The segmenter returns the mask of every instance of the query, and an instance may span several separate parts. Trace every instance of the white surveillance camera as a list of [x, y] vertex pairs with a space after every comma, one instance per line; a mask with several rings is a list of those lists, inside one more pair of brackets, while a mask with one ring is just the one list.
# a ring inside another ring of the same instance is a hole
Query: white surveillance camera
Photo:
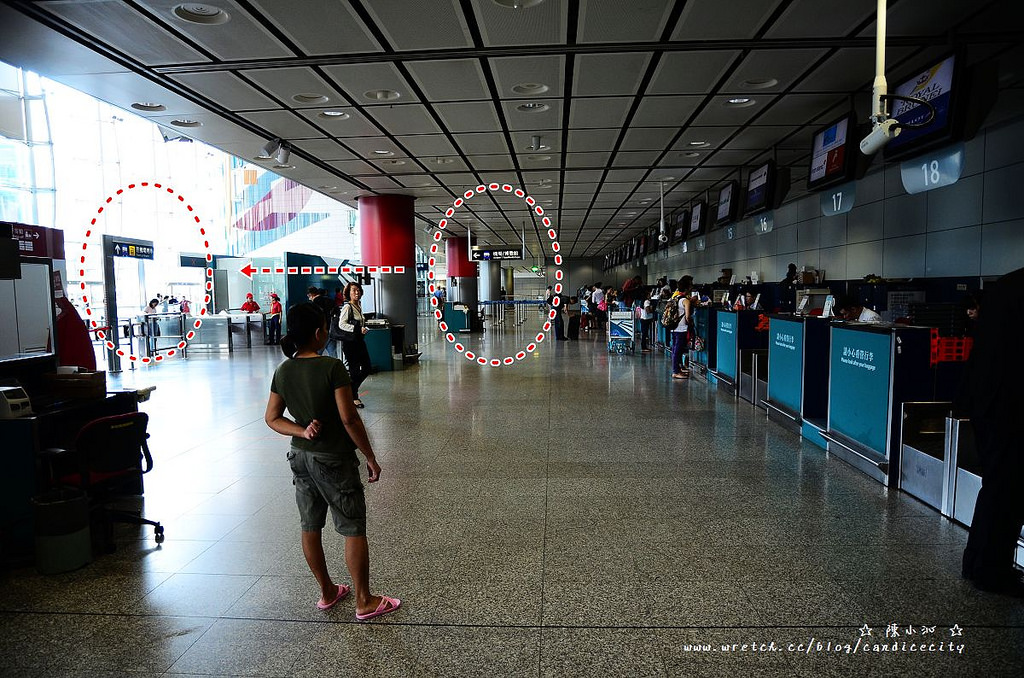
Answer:
[[872, 130], [860, 143], [860, 150], [865, 155], [872, 155], [880, 151], [894, 138], [899, 135], [901, 129], [897, 120], [891, 118], [875, 125]]
[[663, 233], [662, 233], [658, 235], [658, 241], [663, 244], [668, 242], [669, 239], [667, 235]]

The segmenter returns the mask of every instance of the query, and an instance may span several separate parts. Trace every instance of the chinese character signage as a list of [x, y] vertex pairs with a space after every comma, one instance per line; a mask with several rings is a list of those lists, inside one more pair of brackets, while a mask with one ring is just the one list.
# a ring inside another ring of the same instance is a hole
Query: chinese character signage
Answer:
[[519, 260], [523, 258], [523, 253], [521, 248], [508, 248], [502, 249], [482, 248], [474, 247], [471, 251], [471, 257], [473, 261], [510, 260]]

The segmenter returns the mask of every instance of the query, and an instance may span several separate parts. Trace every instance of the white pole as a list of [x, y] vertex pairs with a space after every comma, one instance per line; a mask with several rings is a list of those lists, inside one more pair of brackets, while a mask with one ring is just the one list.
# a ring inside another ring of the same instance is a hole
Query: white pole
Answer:
[[885, 110], [885, 104], [882, 97], [887, 94], [887, 83], [885, 77], [885, 48], [886, 32], [887, 0], [877, 0], [876, 37], [876, 56], [875, 77], [873, 83], [873, 103], [874, 109], [872, 115], [875, 125], [885, 121], [888, 117]]

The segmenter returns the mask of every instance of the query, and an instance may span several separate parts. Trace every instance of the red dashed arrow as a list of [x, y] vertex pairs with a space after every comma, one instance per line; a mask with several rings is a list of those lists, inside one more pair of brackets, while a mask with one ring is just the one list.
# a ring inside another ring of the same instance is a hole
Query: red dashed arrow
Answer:
[[239, 272], [251, 280], [254, 275], [284, 274], [293, 275], [298, 274], [307, 275], [311, 274], [322, 275], [336, 275], [340, 273], [360, 273], [403, 274], [407, 271], [405, 266], [391, 266], [369, 267], [354, 265], [341, 266], [293, 267], [255, 267], [250, 261]]

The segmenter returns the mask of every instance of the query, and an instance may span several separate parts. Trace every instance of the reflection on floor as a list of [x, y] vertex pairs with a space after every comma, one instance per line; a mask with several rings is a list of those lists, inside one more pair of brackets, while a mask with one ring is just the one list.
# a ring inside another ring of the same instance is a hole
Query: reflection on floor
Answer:
[[[1024, 661], [1024, 603], [976, 592], [957, 577], [966, 532], [905, 495], [885, 488], [765, 420], [763, 413], [719, 394], [701, 380], [671, 381], [663, 354], [608, 355], [602, 336], [548, 344], [512, 367], [483, 368], [454, 353], [441, 339], [422, 337], [423, 361], [418, 367], [374, 375], [365, 383], [363, 415], [384, 471], [381, 482], [368, 488], [373, 589], [403, 598], [402, 610], [371, 624], [356, 623], [350, 599], [324, 614], [315, 608], [318, 592], [299, 551], [297, 519], [283, 440], [262, 423], [269, 378], [281, 355], [263, 347], [228, 355], [202, 356], [123, 376], [124, 385], [158, 385], [148, 404], [156, 469], [146, 479], [145, 512], [165, 522], [167, 541], [157, 548], [149, 532], [122, 532], [119, 550], [76, 572], [44, 578], [30, 570], [5, 573], [0, 581], [0, 665], [4, 676], [238, 675], [253, 676], [404, 676], [1019, 675]], [[513, 355], [525, 341], [513, 333], [476, 342], [495, 356]], [[327, 533], [328, 560], [339, 581], [347, 581], [339, 537]], [[864, 654], [898, 642], [895, 651]]]

